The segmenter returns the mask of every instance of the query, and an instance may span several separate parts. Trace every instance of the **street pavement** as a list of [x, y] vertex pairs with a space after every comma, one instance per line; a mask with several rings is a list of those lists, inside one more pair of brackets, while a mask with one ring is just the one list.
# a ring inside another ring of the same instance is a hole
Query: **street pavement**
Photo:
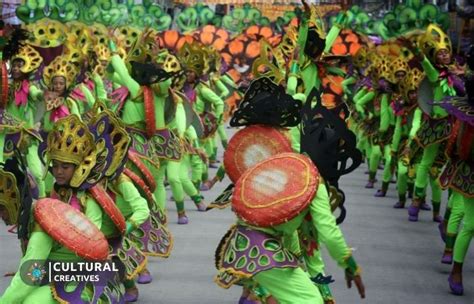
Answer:
[[[335, 281], [331, 286], [337, 304], [373, 303], [410, 304], [474, 304], [474, 243], [468, 254], [464, 271], [465, 296], [459, 297], [450, 294], [447, 281], [450, 267], [440, 263], [443, 246], [435, 223], [431, 222], [431, 213], [423, 210], [418, 223], [407, 222], [407, 210], [396, 210], [391, 208], [397, 199], [394, 183], [390, 187], [387, 198], [374, 198], [375, 189], [364, 189], [367, 177], [364, 173], [366, 165], [362, 164], [360, 168], [341, 179], [341, 187], [346, 195], [347, 218], [341, 226], [348, 243], [353, 249], [355, 258], [362, 267], [362, 273], [366, 288], [366, 300], [360, 300], [355, 288], [347, 289], [342, 270], [325, 254], [327, 273], [333, 275]], [[232, 304], [237, 303], [241, 291], [240, 287], [231, 287], [228, 291], [219, 287], [212, 281], [216, 271], [214, 264], [214, 251], [221, 238], [235, 219], [230, 209], [222, 210], [214, 210], [203, 213], [196, 211], [192, 202], [188, 200], [186, 204], [187, 212], [190, 221], [189, 225], [177, 225], [174, 203], [169, 200], [168, 205], [169, 226], [174, 236], [174, 249], [169, 259], [150, 258], [149, 268], [154, 276], [154, 281], [148, 285], [140, 285], [140, 296], [139, 303], [156, 304]], [[14, 236], [6, 231], [4, 224], [0, 228], [0, 274], [17, 270], [20, 253], [18, 242]], [[208, 201], [215, 199], [230, 182], [226, 179], [211, 190], [203, 193]], [[10, 282], [10, 277], [0, 277], [0, 293], [4, 291]], [[214, 175], [216, 171], [211, 168], [210, 175]], [[444, 196], [442, 211], [446, 203]]]

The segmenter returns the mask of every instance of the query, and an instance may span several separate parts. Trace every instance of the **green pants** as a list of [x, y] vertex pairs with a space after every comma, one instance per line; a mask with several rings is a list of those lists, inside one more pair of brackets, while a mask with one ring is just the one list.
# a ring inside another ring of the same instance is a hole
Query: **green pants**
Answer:
[[382, 155], [381, 149], [379, 145], [377, 144], [373, 145], [371, 145], [370, 159], [369, 168], [369, 172], [374, 173], [372, 172], [376, 172], [379, 164], [380, 159]]
[[471, 240], [474, 235], [474, 198], [468, 198], [463, 195], [464, 209], [464, 223], [463, 227], [457, 237], [454, 248], [454, 261], [458, 263], [463, 263], [470, 244]]
[[184, 200], [184, 192], [180, 177], [180, 170], [181, 164], [180, 162], [164, 160], [160, 162], [160, 168], [157, 175], [153, 172], [156, 179], [156, 184], [155, 197], [161, 209], [164, 210], [166, 209], [166, 192], [164, 184], [165, 175], [166, 175], [171, 188], [172, 194], [174, 199], [177, 204], [179, 203], [182, 204]]
[[279, 304], [322, 304], [323, 300], [318, 289], [310, 279], [307, 273], [306, 273], [300, 268], [275, 268], [261, 272], [254, 276], [253, 279], [264, 288], [277, 300]]
[[391, 149], [390, 145], [385, 145], [384, 148], [384, 163], [383, 178], [383, 182], [387, 182], [386, 183], [390, 182], [392, 175], [392, 158]]
[[398, 194], [400, 195], [404, 195], [407, 193], [408, 185], [407, 187], [408, 181], [408, 169], [406, 165], [400, 160], [399, 159], [397, 166], [397, 182]]
[[423, 149], [423, 153], [421, 161], [418, 166], [417, 169], [415, 183], [415, 187], [419, 189], [423, 189], [427, 187], [429, 175], [429, 172], [433, 164], [438, 153], [439, 148], [440, 144], [438, 143], [429, 146]]
[[199, 195], [199, 191], [196, 189], [189, 176], [189, 170], [191, 167], [191, 157], [189, 154], [185, 154], [187, 155], [184, 155], [180, 162], [180, 179], [184, 192], [191, 198], [197, 195]]
[[449, 199], [448, 203], [448, 207], [450, 207], [451, 211], [447, 227], [447, 234], [452, 235], [457, 235], [462, 220], [464, 216], [464, 200], [462, 195], [458, 192], [453, 192]]

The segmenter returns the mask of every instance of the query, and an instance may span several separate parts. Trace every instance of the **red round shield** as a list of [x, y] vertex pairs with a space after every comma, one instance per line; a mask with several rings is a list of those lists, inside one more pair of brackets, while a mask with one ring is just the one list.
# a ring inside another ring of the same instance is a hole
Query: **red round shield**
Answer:
[[79, 256], [85, 259], [102, 261], [107, 259], [109, 250], [107, 241], [103, 233], [83, 214], [69, 205], [59, 200], [48, 198], [37, 200], [34, 209], [34, 215], [36, 220], [45, 231], [55, 240]]
[[126, 228], [126, 224], [125, 219], [119, 208], [115, 204], [114, 200], [105, 190], [101, 185], [98, 184], [88, 190], [92, 196], [110, 218], [122, 235], [125, 234]]
[[319, 183], [319, 173], [309, 157], [295, 153], [283, 153], [271, 157], [259, 163], [246, 171], [237, 182], [232, 200], [233, 209], [236, 214], [245, 221], [252, 225], [263, 227], [275, 226], [288, 221], [294, 218], [308, 206], [316, 193]]
[[227, 173], [232, 182], [236, 183], [239, 178], [247, 169], [264, 160], [274, 155], [287, 152], [292, 152], [291, 143], [289, 139], [278, 130], [272, 127], [257, 125], [253, 125], [245, 128], [237, 132], [231, 139], [224, 153], [224, 165]]

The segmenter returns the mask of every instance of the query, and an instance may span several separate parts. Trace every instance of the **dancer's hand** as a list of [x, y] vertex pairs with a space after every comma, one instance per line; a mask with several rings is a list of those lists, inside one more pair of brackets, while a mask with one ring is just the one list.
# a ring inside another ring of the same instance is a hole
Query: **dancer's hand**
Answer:
[[353, 281], [356, 286], [358, 291], [361, 298], [364, 299], [365, 297], [365, 287], [363, 283], [362, 279], [360, 275], [353, 275], [350, 271], [346, 270], [345, 275], [346, 273], [346, 279], [347, 287], [350, 289], [352, 287], [352, 283]]

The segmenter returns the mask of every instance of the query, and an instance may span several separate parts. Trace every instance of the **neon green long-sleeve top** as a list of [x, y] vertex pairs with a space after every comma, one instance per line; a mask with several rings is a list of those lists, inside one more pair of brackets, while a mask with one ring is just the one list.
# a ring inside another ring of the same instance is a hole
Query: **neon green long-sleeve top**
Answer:
[[224, 101], [206, 85], [200, 82], [196, 87], [197, 99], [195, 103], [195, 110], [200, 114], [208, 110], [212, 110], [217, 117], [221, 117], [223, 113], [224, 109]]
[[16, 118], [26, 123], [26, 128], [32, 128], [35, 123], [34, 119], [36, 108], [35, 102], [42, 100], [43, 92], [34, 84], [30, 83], [29, 85], [27, 105], [23, 105], [17, 106], [14, 99], [15, 99], [14, 94], [9, 95], [9, 101], [7, 107], [7, 112], [11, 114]]
[[[142, 91], [140, 86], [130, 75], [123, 60], [117, 55], [111, 57], [111, 63], [119, 79], [118, 83], [124, 84], [130, 92], [131, 99], [125, 102], [123, 116], [122, 118], [125, 124], [132, 125], [142, 128], [144, 127], [145, 115]], [[171, 84], [171, 79], [167, 80], [154, 85], [154, 107], [155, 113], [156, 129], [163, 129], [166, 127], [164, 110], [166, 99], [169, 94], [168, 90]]]
[[[330, 255], [337, 263], [340, 267], [345, 268], [349, 267], [347, 261], [352, 255], [351, 250], [348, 246], [340, 229], [337, 225], [335, 218], [330, 209], [329, 198], [326, 186], [322, 182], [318, 188], [317, 192], [307, 209], [291, 220], [283, 224], [270, 228], [263, 228], [251, 226], [251, 228], [262, 231], [271, 235], [276, 236], [284, 237], [285, 243], [292, 244], [292, 240], [295, 236], [294, 232], [298, 230], [305, 231], [309, 231], [313, 229], [317, 231], [318, 241], [325, 245]], [[312, 216], [310, 222], [304, 219], [308, 214]], [[249, 226], [240, 220], [238, 224]]]
[[[115, 195], [115, 201], [118, 208], [126, 220], [128, 229], [132, 230], [137, 228], [147, 220], [150, 214], [150, 212], [147, 201], [143, 198], [131, 180], [123, 174], [108, 187]], [[103, 216], [102, 231], [106, 237], [110, 237], [119, 236], [119, 232], [114, 224], [108, 215], [104, 213]]]
[[[454, 89], [448, 85], [447, 79], [440, 79], [440, 74], [438, 70], [434, 67], [425, 55], [421, 63], [422, 67], [428, 79], [433, 86], [434, 101], [438, 101], [442, 100], [445, 96], [455, 96], [456, 94]], [[431, 115], [436, 118], [441, 118], [447, 116], [447, 112], [437, 105], [433, 106]]]

